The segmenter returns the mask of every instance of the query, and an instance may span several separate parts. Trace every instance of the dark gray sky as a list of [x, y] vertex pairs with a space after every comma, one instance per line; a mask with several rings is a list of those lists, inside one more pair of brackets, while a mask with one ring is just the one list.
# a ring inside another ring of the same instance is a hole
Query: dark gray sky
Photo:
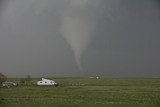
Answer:
[[132, 76], [141, 77], [160, 76], [160, 2], [157, 0], [44, 0], [0, 0], [0, 72], [2, 72], [8, 76], [24, 76], [28, 75], [35, 76], [88, 76], [93, 76], [97, 75], [111, 77], [128, 77]]

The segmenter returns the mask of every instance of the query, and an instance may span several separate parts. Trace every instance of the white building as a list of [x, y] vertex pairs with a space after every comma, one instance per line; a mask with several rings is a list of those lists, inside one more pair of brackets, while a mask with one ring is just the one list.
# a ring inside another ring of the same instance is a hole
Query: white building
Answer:
[[42, 79], [41, 81], [37, 81], [37, 85], [53, 85], [57, 86], [58, 85], [55, 81], [43, 78]]

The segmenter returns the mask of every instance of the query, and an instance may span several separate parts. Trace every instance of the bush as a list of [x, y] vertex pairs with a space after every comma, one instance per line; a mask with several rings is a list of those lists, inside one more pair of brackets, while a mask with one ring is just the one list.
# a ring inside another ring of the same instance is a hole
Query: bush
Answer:
[[26, 80], [23, 78], [20, 79], [20, 84], [23, 85], [26, 83]]

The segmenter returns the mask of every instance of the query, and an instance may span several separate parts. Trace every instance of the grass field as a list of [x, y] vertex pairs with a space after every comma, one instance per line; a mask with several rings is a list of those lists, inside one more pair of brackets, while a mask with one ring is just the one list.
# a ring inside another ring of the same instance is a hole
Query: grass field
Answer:
[[[50, 86], [36, 86], [36, 81], [39, 79], [33, 79], [30, 81], [25, 85], [19, 85], [18, 87], [6, 88], [0, 88], [0, 107], [160, 107], [160, 78], [119, 78], [113, 79], [101, 78], [99, 79], [91, 78], [50, 78], [56, 81], [59, 85], [58, 87]], [[18, 77], [17, 79], [9, 79], [8, 81], [20, 82], [19, 81]]]

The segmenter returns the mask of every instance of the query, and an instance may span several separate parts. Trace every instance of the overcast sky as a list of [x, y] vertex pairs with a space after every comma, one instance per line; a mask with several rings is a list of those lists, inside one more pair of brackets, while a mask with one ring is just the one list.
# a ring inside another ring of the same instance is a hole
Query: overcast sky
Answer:
[[62, 76], [92, 76], [123, 77], [145, 77], [160, 76], [160, 4], [159, 0], [0, 0], [0, 72], [2, 72], [8, 76], [25, 76], [27, 75], [44, 77], [47, 76], [55, 77]]

